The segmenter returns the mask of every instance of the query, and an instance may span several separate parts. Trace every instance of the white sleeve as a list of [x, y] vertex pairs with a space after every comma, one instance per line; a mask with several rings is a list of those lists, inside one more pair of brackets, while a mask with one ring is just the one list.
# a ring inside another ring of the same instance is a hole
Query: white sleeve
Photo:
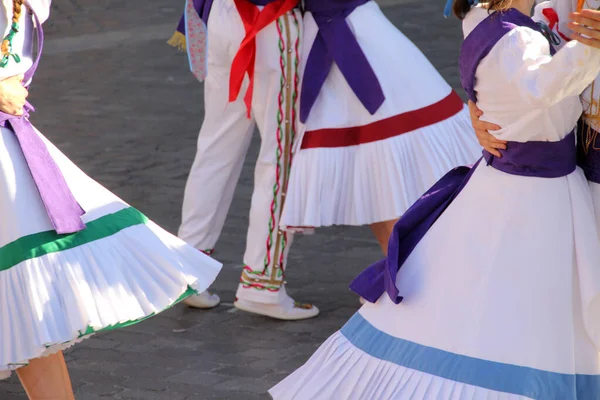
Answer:
[[33, 9], [39, 20], [42, 24], [48, 19], [50, 12], [51, 0], [26, 0], [26, 3]]
[[517, 27], [502, 38], [493, 49], [500, 72], [508, 82], [516, 85], [522, 97], [528, 100], [533, 106], [548, 107], [568, 97], [579, 95], [596, 77], [600, 72], [600, 50], [582, 44], [574, 41], [568, 43], [552, 57], [549, 54], [549, 43], [542, 34], [532, 29], [524, 27]]

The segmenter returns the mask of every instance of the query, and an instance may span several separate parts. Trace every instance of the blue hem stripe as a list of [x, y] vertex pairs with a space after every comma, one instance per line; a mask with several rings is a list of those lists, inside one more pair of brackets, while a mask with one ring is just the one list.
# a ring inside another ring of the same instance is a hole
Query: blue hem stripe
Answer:
[[600, 375], [563, 374], [526, 367], [484, 360], [461, 355], [422, 345], [392, 336], [377, 329], [366, 320], [360, 313], [356, 313], [340, 331], [355, 347], [376, 358], [394, 363], [401, 366], [455, 381], [496, 391], [520, 395], [538, 400], [589, 400], [600, 399]]

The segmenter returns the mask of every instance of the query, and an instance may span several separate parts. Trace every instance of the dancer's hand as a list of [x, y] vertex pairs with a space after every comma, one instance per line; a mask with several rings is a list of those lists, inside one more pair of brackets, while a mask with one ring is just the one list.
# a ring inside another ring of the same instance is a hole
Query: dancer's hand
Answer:
[[589, 9], [582, 9], [581, 11], [570, 13], [569, 18], [572, 21], [567, 25], [573, 32], [570, 38], [592, 47], [599, 48], [600, 50], [600, 11]]
[[476, 105], [476, 104], [469, 99], [468, 104], [470, 113], [471, 121], [480, 145], [487, 151], [497, 157], [502, 157], [501, 153], [497, 150], [500, 149], [505, 150], [507, 142], [496, 138], [488, 132], [491, 130], [498, 130], [502, 128], [497, 125], [479, 119], [483, 113]]
[[23, 75], [17, 75], [0, 81], [0, 110], [8, 114], [19, 116], [23, 114], [24, 105], [25, 105], [28, 94], [28, 90], [22, 86]]

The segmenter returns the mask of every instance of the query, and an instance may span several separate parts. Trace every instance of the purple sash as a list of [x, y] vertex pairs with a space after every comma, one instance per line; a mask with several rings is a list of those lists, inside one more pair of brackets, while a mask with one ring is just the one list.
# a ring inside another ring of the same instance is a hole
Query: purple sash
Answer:
[[[484, 151], [483, 157], [472, 167], [459, 167], [452, 170], [443, 177], [414, 204], [407, 211], [396, 224], [389, 241], [387, 258], [374, 264], [361, 273], [351, 284], [349, 288], [373, 304], [386, 292], [395, 304], [403, 301], [396, 286], [396, 278], [399, 270], [421, 239], [466, 185], [482, 159], [485, 159], [488, 165], [509, 174], [534, 177], [555, 178], [568, 175], [576, 169], [577, 162], [575, 140], [575, 135], [572, 131], [562, 140], [554, 142], [509, 142], [506, 151], [502, 151], [503, 158], [496, 158]], [[531, 26], [531, 20], [516, 10], [511, 9], [505, 13], [496, 13], [482, 21], [465, 40], [461, 49], [459, 68], [461, 75], [461, 81], [470, 98], [475, 99], [474, 76], [479, 63], [502, 37], [516, 26]]]
[[[209, 16], [214, 0], [193, 0], [194, 7], [196, 11], [205, 24], [208, 24], [208, 20]], [[185, 24], [185, 12], [181, 18], [177, 27], [177, 31], [184, 35], [185, 35], [186, 31]], [[258, 6], [265, 6], [277, 0], [246, 0]]]
[[376, 112], [384, 101], [385, 97], [378, 79], [346, 21], [346, 17], [352, 13], [356, 8], [371, 0], [305, 0], [305, 10], [311, 12], [318, 26], [319, 30], [308, 56], [301, 92], [300, 107], [300, 121], [305, 123], [334, 62], [336, 63], [350, 87], [367, 110], [372, 114]]
[[[68, 186], [60, 170], [52, 158], [44, 142], [37, 133], [28, 119], [30, 112], [34, 111], [33, 107], [27, 102], [23, 116], [19, 117], [0, 112], [0, 126], [12, 129], [18, 141], [49, 218], [56, 232], [60, 234], [73, 233], [84, 229], [85, 225], [81, 219], [84, 212], [75, 199]], [[32, 11], [36, 25], [38, 47], [37, 56], [32, 66], [24, 75], [24, 82], [29, 83], [37, 68], [42, 53], [44, 37], [42, 27], [34, 11]]]

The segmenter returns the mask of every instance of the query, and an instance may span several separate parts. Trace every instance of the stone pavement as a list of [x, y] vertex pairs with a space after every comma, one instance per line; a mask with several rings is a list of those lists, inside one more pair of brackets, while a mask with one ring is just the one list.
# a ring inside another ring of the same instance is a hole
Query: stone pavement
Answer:
[[[177, 21], [184, 1], [160, 0], [54, 0], [52, 17], [47, 26], [47, 50], [31, 93], [31, 99], [38, 109], [33, 118], [37, 126], [83, 170], [170, 231], [176, 233], [185, 179], [194, 155], [196, 136], [202, 120], [202, 88], [188, 71], [186, 57], [164, 44]], [[289, 291], [297, 299], [317, 303], [323, 314], [314, 320], [287, 323], [239, 312], [231, 305], [241, 269], [258, 137], [254, 139], [216, 255], [226, 265], [213, 288], [223, 298], [223, 305], [213, 311], [197, 311], [180, 306], [141, 324], [119, 331], [98, 335], [66, 353], [77, 398], [83, 400], [122, 399], [164, 400], [241, 399], [267, 399], [266, 390], [303, 363], [322, 341], [342, 325], [358, 307], [358, 299], [348, 291], [347, 284], [361, 270], [380, 257], [380, 251], [367, 228], [340, 228], [319, 230], [316, 235], [298, 238], [291, 252], [288, 275]], [[450, 83], [458, 89], [456, 62], [461, 34], [459, 21], [442, 17], [443, 1], [382, 0], [387, 15], [428, 57]], [[26, 399], [15, 377], [0, 384], [0, 400]]]

